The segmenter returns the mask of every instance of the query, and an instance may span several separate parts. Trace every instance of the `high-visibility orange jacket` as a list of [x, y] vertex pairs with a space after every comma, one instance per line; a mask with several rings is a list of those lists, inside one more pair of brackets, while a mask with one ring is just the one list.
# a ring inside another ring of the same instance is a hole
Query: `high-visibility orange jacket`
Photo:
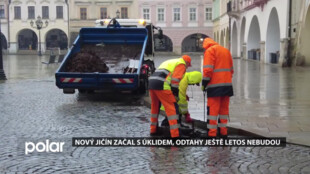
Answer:
[[172, 87], [178, 88], [180, 82], [184, 75], [186, 71], [186, 64], [182, 57], [178, 59], [171, 59], [164, 62], [159, 66], [157, 70], [153, 73], [149, 79], [149, 89], [158, 90], [171, 90], [171, 86]]
[[232, 57], [229, 50], [221, 46], [211, 39], [210, 38], [206, 38], [203, 43], [203, 48], [205, 49], [203, 65], [203, 80], [208, 80], [209, 82], [207, 86], [207, 96], [210, 97], [229, 96], [233, 96], [232, 77], [234, 72], [233, 67], [233, 62]]

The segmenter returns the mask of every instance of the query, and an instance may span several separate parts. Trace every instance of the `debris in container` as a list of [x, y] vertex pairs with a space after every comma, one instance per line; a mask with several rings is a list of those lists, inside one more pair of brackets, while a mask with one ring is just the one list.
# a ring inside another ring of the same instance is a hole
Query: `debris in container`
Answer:
[[66, 68], [68, 72], [98, 72], [105, 73], [109, 71], [109, 68], [104, 61], [103, 61], [97, 56], [94, 53], [90, 52], [82, 51], [78, 53], [77, 53], [70, 59], [69, 60], [67, 65]]
[[139, 65], [140, 59], [140, 52], [142, 48], [142, 45], [130, 44], [107, 44], [102, 42], [97, 44], [85, 44], [81, 46], [81, 52], [77, 53], [71, 58], [68, 61], [66, 68], [66, 72], [96, 72], [114, 74], [131, 74], [136, 73]]

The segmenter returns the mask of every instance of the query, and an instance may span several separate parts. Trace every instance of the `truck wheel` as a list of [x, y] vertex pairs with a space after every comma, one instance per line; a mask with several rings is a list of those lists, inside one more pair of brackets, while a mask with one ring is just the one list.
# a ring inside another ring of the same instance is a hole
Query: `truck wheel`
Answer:
[[87, 93], [92, 94], [96, 91], [93, 90], [87, 90]]
[[78, 89], [79, 93], [83, 94], [87, 92], [86, 91], [85, 89]]
[[141, 80], [140, 79], [140, 84], [139, 88], [131, 92], [134, 94], [145, 94], [147, 89], [147, 81], [146, 83], [145, 79]]
[[74, 94], [75, 93], [75, 89], [69, 88], [64, 88], [63, 91], [64, 94]]

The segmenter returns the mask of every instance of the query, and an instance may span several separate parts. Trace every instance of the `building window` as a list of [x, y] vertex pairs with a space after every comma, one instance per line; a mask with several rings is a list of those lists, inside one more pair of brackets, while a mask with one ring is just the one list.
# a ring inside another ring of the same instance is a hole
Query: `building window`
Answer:
[[181, 12], [180, 8], [173, 8], [173, 14], [174, 18], [173, 19], [176, 23], [176, 21], [180, 21], [180, 10]]
[[206, 21], [211, 21], [212, 19], [212, 8], [211, 7], [207, 7], [205, 10], [206, 14]]
[[102, 7], [101, 9], [100, 7], [100, 18], [102, 19], [106, 19], [107, 17], [107, 8], [106, 7]]
[[42, 19], [49, 19], [49, 7], [47, 6], [42, 6]]
[[190, 21], [196, 21], [196, 8], [190, 8]]
[[148, 19], [149, 21], [150, 17], [150, 9], [148, 8], [144, 8], [143, 11], [143, 17], [144, 19]]
[[165, 9], [163, 8], [158, 8], [158, 21], [160, 22], [164, 22], [164, 17]]
[[28, 19], [35, 19], [35, 11], [34, 6], [28, 6]]
[[123, 19], [127, 19], [128, 17], [128, 8], [126, 7], [122, 7], [121, 10], [121, 18]]
[[82, 20], [86, 20], [87, 18], [87, 8], [80, 8], [80, 19]]
[[56, 6], [56, 18], [59, 19], [63, 19], [63, 6]]
[[14, 9], [14, 19], [21, 19], [21, 7], [19, 6], [15, 6]]
[[0, 5], [0, 18], [5, 18], [5, 14], [4, 5]]

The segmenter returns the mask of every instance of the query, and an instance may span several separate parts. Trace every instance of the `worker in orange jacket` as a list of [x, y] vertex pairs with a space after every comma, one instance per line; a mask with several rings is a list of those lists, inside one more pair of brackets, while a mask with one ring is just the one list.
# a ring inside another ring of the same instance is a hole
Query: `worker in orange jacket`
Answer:
[[161, 104], [164, 106], [165, 110], [168, 120], [170, 128], [170, 133], [172, 138], [178, 137], [180, 136], [179, 131], [180, 126], [178, 122], [179, 113], [178, 112], [178, 107], [177, 103], [179, 91], [179, 84], [184, 75], [186, 71], [187, 67], [191, 66], [191, 58], [187, 55], [183, 55], [182, 58], [168, 60], [162, 63], [158, 68], [151, 76], [149, 79], [149, 91], [151, 99], [151, 118], [150, 135], [158, 135], [158, 116]]
[[233, 92], [232, 79], [234, 71], [233, 68], [233, 62], [231, 54], [229, 50], [221, 46], [210, 38], [206, 38], [203, 42], [203, 47], [205, 50], [204, 54], [203, 69], [203, 73], [202, 90], [207, 93], [207, 121], [208, 137], [216, 137], [218, 127], [220, 130], [220, 137], [227, 137], [227, 126], [229, 115], [229, 102], [230, 96], [233, 96]]

